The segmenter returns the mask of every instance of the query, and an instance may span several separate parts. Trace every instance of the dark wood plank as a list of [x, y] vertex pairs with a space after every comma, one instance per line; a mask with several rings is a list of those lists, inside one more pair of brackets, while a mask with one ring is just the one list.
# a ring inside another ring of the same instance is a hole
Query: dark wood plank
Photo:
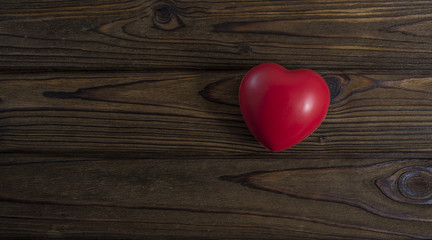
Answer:
[[[179, 159], [116, 158], [47, 156], [20, 154], [18, 159], [11, 154], [4, 154], [0, 166], [0, 235], [27, 238], [97, 238], [112, 239], [123, 238], [146, 239], [353, 239], [432, 239], [432, 218], [430, 206], [418, 201], [426, 191], [432, 192], [426, 185], [412, 184], [412, 181], [424, 181], [430, 185], [432, 181], [427, 175], [432, 176], [430, 155], [425, 159], [401, 159], [386, 155], [332, 155], [328, 154], [298, 155], [289, 159], [281, 157], [263, 159], [245, 158], [204, 158], [194, 157]], [[422, 178], [409, 177], [400, 183], [401, 176], [396, 177], [395, 188], [406, 189], [400, 192], [384, 193], [380, 180], [394, 178], [395, 171], [412, 176], [424, 174]], [[402, 194], [405, 200], [394, 199], [390, 194]], [[418, 166], [428, 169], [422, 172]], [[432, 200], [430, 195], [424, 201]]]
[[225, 1], [147, 1], [143, 0], [101, 1], [4, 1], [0, 2], [0, 69], [41, 69], [155, 69], [189, 68], [202, 69], [246, 69], [263, 62], [277, 62], [289, 68], [305, 67], [320, 70], [345, 71], [349, 73], [364, 72], [419, 73], [430, 74], [432, 61], [431, 53], [432, 1], [360, 1], [356, 0], [326, 1]]
[[[238, 105], [237, 94], [239, 84], [245, 71], [205, 72], [185, 72], [85, 73], [3, 74], [0, 84], [0, 152], [19, 152], [23, 151], [93, 153], [101, 152], [145, 154], [151, 156], [211, 155], [215, 154], [222, 155], [255, 153], [273, 155], [259, 145], [248, 130], [242, 119]], [[422, 76], [386, 75], [337, 75], [323, 72], [332, 92], [332, 103], [327, 117], [319, 129], [302, 143], [279, 154], [337, 152], [429, 153], [432, 146], [432, 106], [430, 84], [431, 78]]]

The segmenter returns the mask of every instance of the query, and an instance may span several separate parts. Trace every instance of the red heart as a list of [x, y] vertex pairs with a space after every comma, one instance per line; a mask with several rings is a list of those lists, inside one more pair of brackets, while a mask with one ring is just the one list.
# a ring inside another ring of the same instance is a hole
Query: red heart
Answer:
[[277, 64], [271, 63], [264, 63], [253, 68], [245, 75], [240, 86], [239, 93], [239, 101], [242, 114], [245, 121], [249, 129], [258, 141], [270, 151], [277, 152], [287, 149], [301, 142], [316, 130], [324, 119], [326, 115], [330, 102], [330, 95], [328, 87], [322, 77], [312, 70], [302, 69], [290, 71]]

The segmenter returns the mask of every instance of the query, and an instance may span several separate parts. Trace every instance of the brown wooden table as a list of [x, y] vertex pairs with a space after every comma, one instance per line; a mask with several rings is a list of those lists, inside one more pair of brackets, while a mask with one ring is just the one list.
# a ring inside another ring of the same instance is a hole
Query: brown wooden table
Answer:
[[[0, 0], [0, 239], [305, 239], [432, 239], [432, 45], [432, 1], [358, 1], [350, 0], [322, 1], [217, 1], [73, 0]], [[280, 153], [269, 153], [255, 141], [242, 120], [237, 99], [238, 84], [249, 68], [264, 62], [276, 62], [289, 69], [310, 68], [322, 74], [330, 87], [332, 99], [328, 115], [319, 129], [301, 144]]]

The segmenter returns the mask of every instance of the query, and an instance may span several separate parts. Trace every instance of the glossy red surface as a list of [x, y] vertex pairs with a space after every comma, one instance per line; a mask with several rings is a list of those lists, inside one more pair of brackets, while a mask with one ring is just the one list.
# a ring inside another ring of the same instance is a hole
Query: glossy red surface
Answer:
[[328, 87], [326, 83], [320, 75], [313, 71], [308, 69], [302, 69], [290, 71], [277, 64], [271, 63], [264, 63], [253, 68], [245, 75], [240, 86], [239, 93], [239, 101], [242, 114], [245, 121], [248, 127], [257, 140], [270, 151], [277, 152], [287, 149], [301, 142], [316, 130], [324, 119], [327, 113], [330, 102], [330, 95]]

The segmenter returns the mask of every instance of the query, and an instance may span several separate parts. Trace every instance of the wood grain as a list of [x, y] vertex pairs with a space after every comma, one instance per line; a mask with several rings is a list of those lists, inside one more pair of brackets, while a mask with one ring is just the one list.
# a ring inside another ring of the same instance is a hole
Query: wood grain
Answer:
[[[0, 150], [6, 152], [32, 151], [107, 152], [140, 152], [149, 156], [160, 155], [190, 155], [268, 153], [251, 135], [243, 121], [238, 107], [237, 92], [244, 71], [207, 72], [193, 71], [163, 73], [149, 72], [121, 73], [86, 73], [4, 74], [0, 84], [0, 113], [1, 141]], [[281, 154], [290, 154], [294, 152], [362, 152], [429, 153], [432, 146], [432, 127], [430, 77], [418, 77], [398, 75], [338, 75], [323, 72], [332, 93], [332, 103], [327, 117], [319, 129], [304, 142]]]
[[[249, 187], [302, 198], [333, 202], [343, 203], [360, 208], [377, 215], [387, 218], [425, 222], [432, 222], [432, 212], [429, 211], [425, 212], [423, 206], [401, 205], [394, 206], [392, 201], [383, 201], [383, 191], [390, 198], [394, 199], [393, 195], [397, 194], [401, 196], [398, 200], [403, 203], [420, 204], [430, 204], [432, 189], [429, 185], [432, 183], [430, 167], [425, 167], [432, 163], [429, 161], [407, 161], [390, 162], [386, 162], [369, 166], [318, 168], [311, 169], [307, 168], [280, 171], [258, 172], [237, 176], [223, 176], [222, 179], [242, 184]], [[417, 166], [411, 166], [396, 170], [403, 172], [402, 176], [394, 177], [395, 181], [390, 183], [392, 186], [391, 192], [382, 185], [382, 178], [378, 176], [384, 176], [386, 172], [395, 172], [395, 166], [413, 164], [414, 163], [420, 164], [421, 167]], [[407, 184], [406, 178], [411, 179], [411, 183]], [[343, 180], [344, 184], [338, 184], [338, 182]], [[313, 179], [313, 181], [305, 181], [305, 179]], [[424, 200], [415, 202], [411, 200]], [[378, 192], [376, 187], [382, 191]]]
[[401, 169], [390, 176], [385, 178], [381, 178], [377, 179], [376, 183], [383, 193], [390, 198], [397, 201], [405, 203], [418, 204], [432, 204], [432, 168], [424, 166], [412, 166]]
[[198, 69], [246, 69], [263, 62], [277, 62], [289, 68], [305, 67], [320, 70], [335, 70], [349, 73], [389, 71], [396, 73], [431, 74], [431, 53], [432, 1], [341, 1], [249, 1], [147, 1], [143, 0], [115, 1], [1, 1], [0, 10], [0, 69], [47, 69], [103, 70], [108, 69], [119, 70], [191, 68]]
[[[277, 158], [270, 160], [247, 158], [196, 158], [173, 159], [111, 158], [71, 157], [64, 163], [65, 157], [33, 156], [26, 158], [36, 162], [30, 163], [19, 160], [0, 166], [1, 234], [10, 233], [16, 236], [34, 236], [62, 238], [77, 238], [97, 236], [107, 238], [171, 238], [214, 239], [226, 238], [269, 239], [425, 239], [432, 238], [430, 206], [402, 203], [386, 197], [375, 183], [376, 179], [389, 176], [394, 172], [407, 167], [420, 165], [431, 166], [430, 159], [417, 159], [396, 160], [383, 156], [370, 157], [348, 155], [342, 156], [325, 155], [333, 167], [322, 167], [329, 164], [317, 155], [307, 156], [300, 155], [292, 159]], [[371, 163], [361, 166], [361, 161]], [[7, 155], [10, 160], [14, 155]]]

